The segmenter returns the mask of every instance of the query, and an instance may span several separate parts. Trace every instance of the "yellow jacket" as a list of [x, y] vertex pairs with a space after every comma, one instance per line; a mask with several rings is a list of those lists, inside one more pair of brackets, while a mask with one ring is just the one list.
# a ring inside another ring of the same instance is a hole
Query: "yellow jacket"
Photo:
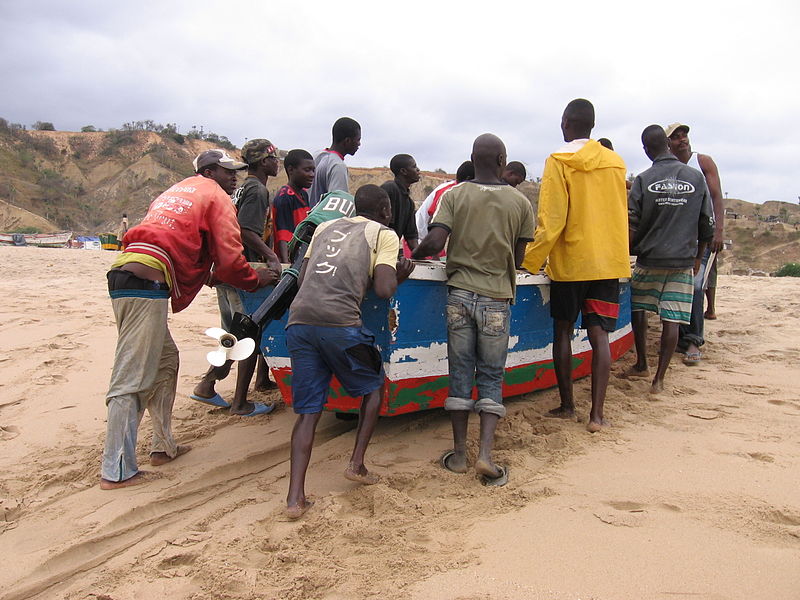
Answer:
[[538, 223], [533, 240], [527, 246], [522, 267], [535, 274], [547, 259], [546, 273], [554, 281], [582, 281], [630, 277], [628, 233], [627, 196], [625, 183], [626, 167], [621, 157], [590, 139], [578, 152], [557, 152], [548, 157], [544, 170], [538, 205]]

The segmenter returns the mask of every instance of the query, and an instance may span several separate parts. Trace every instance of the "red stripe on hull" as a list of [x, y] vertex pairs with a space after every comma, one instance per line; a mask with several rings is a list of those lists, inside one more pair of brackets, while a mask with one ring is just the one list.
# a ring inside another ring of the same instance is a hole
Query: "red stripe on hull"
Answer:
[[[392, 416], [442, 407], [447, 396], [447, 386], [440, 383], [442, 376], [434, 376], [395, 381], [387, 379], [380, 410], [380, 416]], [[533, 364], [522, 365], [506, 369], [506, 380], [503, 387], [503, 397], [510, 397], [557, 386], [555, 374], [551, 360]], [[362, 400], [347, 396], [336, 378], [333, 378], [328, 402], [325, 406], [326, 410], [342, 412], [357, 412]], [[287, 406], [292, 404], [291, 381], [292, 374], [290, 368], [271, 369]], [[573, 356], [573, 379], [578, 379], [591, 374], [591, 358], [592, 354], [591, 350]], [[612, 361], [616, 360], [626, 353], [633, 345], [633, 333], [629, 333], [610, 344]], [[531, 376], [518, 383], [514, 382], [515, 375], [521, 371], [531, 371]]]

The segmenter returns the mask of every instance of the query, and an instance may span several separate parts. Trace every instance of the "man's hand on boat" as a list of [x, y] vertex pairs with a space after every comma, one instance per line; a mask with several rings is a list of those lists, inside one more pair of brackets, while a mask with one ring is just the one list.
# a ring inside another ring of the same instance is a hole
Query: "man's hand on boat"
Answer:
[[258, 267], [254, 269], [258, 275], [259, 280], [258, 284], [258, 288], [262, 288], [268, 285], [272, 285], [278, 281], [280, 273], [272, 268], [268, 267]]
[[414, 270], [415, 266], [413, 261], [404, 257], [398, 259], [396, 267], [397, 279], [397, 283], [399, 284], [406, 280]]

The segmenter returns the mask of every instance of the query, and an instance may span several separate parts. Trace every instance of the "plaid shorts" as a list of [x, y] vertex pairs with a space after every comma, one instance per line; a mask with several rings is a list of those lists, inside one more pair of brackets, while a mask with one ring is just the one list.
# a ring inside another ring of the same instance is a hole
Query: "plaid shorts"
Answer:
[[691, 318], [691, 312], [694, 288], [693, 283], [694, 276], [692, 268], [677, 269], [667, 269], [646, 267], [636, 264], [631, 280], [631, 311], [644, 310], [659, 314], [661, 320], [689, 325]]

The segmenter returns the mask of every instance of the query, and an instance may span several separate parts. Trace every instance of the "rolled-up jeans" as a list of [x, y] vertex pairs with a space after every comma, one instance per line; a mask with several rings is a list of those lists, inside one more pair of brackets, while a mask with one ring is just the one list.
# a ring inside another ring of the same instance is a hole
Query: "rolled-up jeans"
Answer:
[[690, 325], [680, 325], [680, 337], [678, 347], [685, 350], [689, 344], [695, 344], [699, 349], [704, 343], [704, 291], [703, 284], [710, 254], [710, 249], [707, 248], [703, 256], [700, 268], [694, 277], [693, 282], [694, 289]]
[[[473, 292], [451, 287], [448, 293], [447, 305], [449, 384], [449, 394], [445, 402], [445, 410], [464, 410], [489, 413], [503, 418], [506, 413], [502, 396], [502, 386], [508, 347], [510, 320], [509, 300], [486, 297]], [[478, 401], [472, 399], [474, 385], [478, 392]]]

